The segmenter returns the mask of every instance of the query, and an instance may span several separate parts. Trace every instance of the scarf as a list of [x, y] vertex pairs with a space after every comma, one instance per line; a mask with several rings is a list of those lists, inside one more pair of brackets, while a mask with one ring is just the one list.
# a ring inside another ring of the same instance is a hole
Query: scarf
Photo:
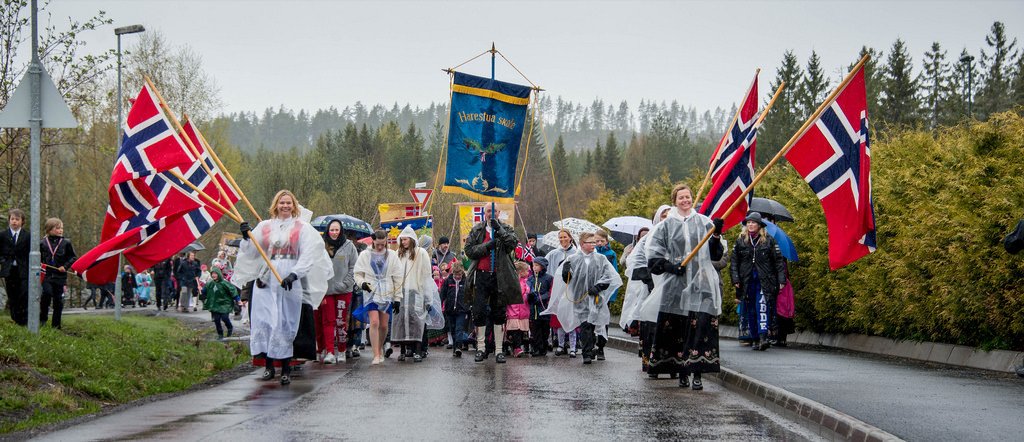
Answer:
[[333, 258], [338, 250], [344, 245], [346, 241], [345, 230], [339, 221], [335, 220], [328, 223], [327, 231], [329, 231], [332, 224], [337, 223], [341, 229], [341, 232], [337, 240], [332, 239], [329, 234], [325, 232], [323, 238], [326, 245], [326, 249], [330, 257]]

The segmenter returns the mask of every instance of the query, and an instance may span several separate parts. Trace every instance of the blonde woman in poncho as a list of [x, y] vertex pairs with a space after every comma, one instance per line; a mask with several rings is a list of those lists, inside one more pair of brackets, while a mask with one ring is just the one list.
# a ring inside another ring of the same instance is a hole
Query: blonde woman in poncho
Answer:
[[[423, 248], [417, 247], [417, 236], [411, 226], [406, 226], [398, 237], [399, 245], [397, 252], [400, 278], [400, 284], [396, 293], [393, 313], [391, 338], [393, 343], [400, 343], [401, 352], [397, 360], [402, 361], [411, 356], [414, 362], [422, 362], [424, 348], [422, 344], [422, 340], [427, 324], [428, 310], [432, 310], [440, 313], [440, 305], [437, 287], [432, 278], [432, 267], [429, 255]], [[432, 305], [435, 299], [439, 300], [436, 306]]]
[[[654, 276], [654, 291], [640, 304], [640, 320], [658, 322], [649, 362], [648, 375], [662, 373], [679, 374], [680, 387], [690, 386], [688, 374], [693, 373], [693, 389], [702, 390], [701, 373], [719, 371], [718, 342], [718, 318], [721, 313], [721, 288], [718, 274], [711, 261], [720, 260], [724, 252], [720, 240], [722, 221], [718, 219], [713, 220], [695, 211], [691, 190], [687, 185], [676, 185], [671, 195], [674, 206], [665, 220], [655, 226], [647, 241], [646, 252], [649, 268]], [[710, 230], [714, 233], [713, 240], [707, 242], [684, 268], [681, 263]], [[691, 342], [700, 342], [700, 348], [692, 346]]]
[[[255, 281], [252, 293], [250, 352], [257, 359], [263, 359], [266, 368], [262, 380], [271, 380], [275, 377], [274, 361], [280, 361], [282, 371], [280, 380], [282, 385], [290, 383], [290, 361], [294, 353], [294, 345], [298, 332], [304, 303], [318, 306], [327, 290], [327, 280], [333, 276], [333, 269], [320, 234], [307, 222], [298, 216], [300, 206], [294, 194], [287, 190], [281, 190], [275, 195], [270, 209], [271, 219], [264, 220], [252, 229], [243, 221], [239, 230], [243, 238], [231, 282], [240, 288], [250, 281]], [[258, 242], [283, 279], [279, 284], [254, 246], [253, 241]]]
[[[368, 332], [372, 350], [374, 355], [371, 365], [383, 364], [390, 313], [394, 302], [396, 309], [400, 307], [401, 297], [400, 286], [402, 282], [398, 257], [396, 252], [387, 248], [387, 234], [382, 230], [376, 230], [372, 236], [372, 246], [359, 253], [354, 269], [356, 283], [363, 291], [363, 305], [359, 310], [364, 311], [366, 316], [365, 323], [369, 324]], [[354, 312], [352, 316], [357, 316], [359, 312]], [[386, 352], [390, 356], [390, 347]]]
[[556, 269], [551, 301], [548, 308], [543, 314], [553, 313], [564, 331], [579, 329], [584, 364], [590, 364], [594, 357], [597, 335], [606, 333], [605, 328], [610, 321], [610, 312], [607, 304], [610, 296], [622, 285], [622, 281], [611, 262], [603, 255], [595, 252], [597, 240], [593, 233], [582, 233], [580, 237], [581, 250], [567, 259]]

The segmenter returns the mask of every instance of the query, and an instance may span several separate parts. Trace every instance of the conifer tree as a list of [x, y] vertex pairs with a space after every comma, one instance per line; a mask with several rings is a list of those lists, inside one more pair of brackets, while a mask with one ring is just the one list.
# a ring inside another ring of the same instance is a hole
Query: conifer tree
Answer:
[[892, 46], [886, 65], [883, 69], [884, 75], [882, 85], [881, 108], [876, 114], [880, 115], [879, 123], [882, 128], [894, 125], [911, 125], [918, 121], [918, 116], [920, 105], [917, 95], [918, 87], [917, 79], [913, 74], [913, 62], [905, 44], [901, 39], [897, 39]]
[[1010, 87], [1015, 52], [1014, 50], [1017, 40], [1008, 41], [1003, 23], [997, 21], [992, 25], [990, 34], [986, 36], [985, 41], [989, 48], [989, 52], [982, 50], [979, 62], [983, 72], [975, 107], [978, 117], [985, 120], [990, 114], [1009, 109], [1012, 98]]
[[817, 108], [826, 96], [829, 88], [829, 81], [826, 77], [820, 63], [820, 59], [814, 50], [812, 51], [803, 80], [799, 86], [799, 96], [800, 118], [805, 119], [811, 115]]
[[556, 141], [554, 149], [551, 154], [551, 159], [557, 186], [567, 186], [571, 184], [568, 163], [568, 157], [566, 152], [562, 135], [560, 134]]
[[617, 141], [614, 132], [609, 132], [603, 152], [603, 159], [601, 173], [603, 179], [607, 187], [612, 190], [617, 192], [623, 190], [623, 186], [621, 168], [621, 158]]
[[924, 68], [919, 79], [921, 90], [922, 111], [929, 126], [934, 129], [945, 119], [941, 114], [943, 110], [943, 104], [950, 94], [950, 68], [946, 58], [947, 51], [942, 49], [938, 41], [932, 43], [930, 50], [924, 54]]
[[802, 123], [800, 116], [799, 92], [804, 75], [792, 50], [787, 50], [783, 56], [782, 65], [777, 69], [775, 78], [770, 83], [770, 90], [775, 91], [783, 81], [787, 84], [771, 110], [758, 134], [758, 156], [762, 158], [770, 158], [775, 155], [799, 128]]

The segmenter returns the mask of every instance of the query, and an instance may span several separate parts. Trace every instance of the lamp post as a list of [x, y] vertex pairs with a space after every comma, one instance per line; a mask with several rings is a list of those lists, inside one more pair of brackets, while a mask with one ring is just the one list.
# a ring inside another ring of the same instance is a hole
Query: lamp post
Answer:
[[[119, 130], [123, 122], [123, 111], [121, 62], [121, 35], [126, 34], [140, 33], [146, 30], [144, 27], [138, 24], [115, 28], [114, 32], [117, 37], [117, 100], [118, 116], [117, 127]], [[116, 275], [115, 282], [114, 296], [115, 320], [121, 320], [122, 299], [120, 299], [122, 289], [121, 284], [121, 278]], [[118, 254], [118, 263], [117, 272], [121, 272], [123, 256]], [[120, 133], [118, 133], [118, 141], [115, 145], [120, 147]], [[118, 148], [115, 154], [115, 160], [119, 152]]]
[[967, 73], [967, 79], [965, 95], [966, 95], [968, 103], [968, 116], [973, 119], [973, 90], [972, 86], [973, 76], [973, 61], [976, 57], [964, 54], [960, 59], [960, 62], [966, 65]]

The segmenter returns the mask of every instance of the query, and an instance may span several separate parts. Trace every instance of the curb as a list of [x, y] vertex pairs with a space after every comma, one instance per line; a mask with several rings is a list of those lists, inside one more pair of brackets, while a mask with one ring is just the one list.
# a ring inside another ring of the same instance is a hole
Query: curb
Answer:
[[[881, 429], [820, 403], [729, 369], [723, 366], [720, 372], [711, 378], [728, 389], [742, 394], [755, 403], [793, 420], [821, 436], [831, 439], [841, 439], [855, 441], [900, 441], [898, 437]], [[612, 336], [608, 338], [608, 346], [620, 350], [635, 353], [639, 345], [637, 341]]]
[[[829, 347], [935, 363], [1008, 373], [1014, 373], [1019, 361], [1024, 363], [1024, 352], [1001, 350], [982, 351], [973, 347], [924, 341], [901, 341], [882, 337], [857, 334], [824, 334], [807, 331], [803, 331], [789, 335], [788, 342]], [[736, 326], [720, 325], [720, 337], [738, 338], [738, 330]]]

